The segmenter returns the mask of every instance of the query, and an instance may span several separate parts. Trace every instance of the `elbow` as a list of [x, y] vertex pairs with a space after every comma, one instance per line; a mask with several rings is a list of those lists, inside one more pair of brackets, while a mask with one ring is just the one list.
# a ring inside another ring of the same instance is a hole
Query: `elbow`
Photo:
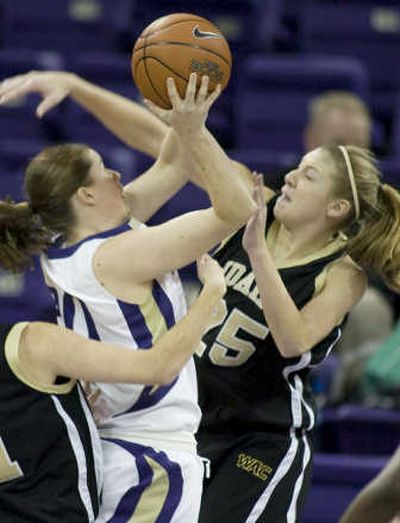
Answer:
[[166, 368], [162, 369], [161, 369], [158, 375], [157, 384], [161, 386], [166, 386], [170, 384], [174, 381], [177, 376], [179, 372], [175, 369], [171, 369]]
[[245, 225], [257, 209], [257, 207], [254, 201], [247, 201], [239, 200], [234, 204], [228, 207], [221, 206], [217, 204], [213, 205], [216, 215], [223, 221], [235, 226], [237, 228]]
[[276, 345], [281, 356], [286, 359], [294, 358], [298, 357], [307, 352], [312, 348], [308, 344], [304, 343], [299, 340], [279, 340], [281, 341], [276, 341]]
[[[271, 328], [271, 333], [278, 349], [283, 358], [296, 358], [310, 351], [317, 341], [312, 332], [312, 327], [310, 327], [304, 323], [298, 328], [292, 327], [291, 329], [287, 324], [285, 329], [282, 327], [279, 331], [274, 333]], [[284, 335], [280, 331], [284, 331]]]
[[[180, 370], [174, 362], [172, 357], [166, 359], [164, 354], [163, 353], [156, 355], [158, 356], [156, 360], [152, 366], [152, 373], [151, 380], [153, 385], [165, 386], [170, 384], [178, 375]], [[168, 351], [163, 351], [166, 353]]]

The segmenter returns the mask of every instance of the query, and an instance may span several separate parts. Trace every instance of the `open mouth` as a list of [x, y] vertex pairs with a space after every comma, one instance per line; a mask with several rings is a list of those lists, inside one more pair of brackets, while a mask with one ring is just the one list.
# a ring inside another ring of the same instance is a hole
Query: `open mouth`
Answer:
[[291, 200], [291, 198], [288, 193], [286, 187], [285, 189], [285, 185], [283, 188], [282, 186], [281, 192], [279, 198], [279, 200], [280, 202], [285, 201], [290, 202]]

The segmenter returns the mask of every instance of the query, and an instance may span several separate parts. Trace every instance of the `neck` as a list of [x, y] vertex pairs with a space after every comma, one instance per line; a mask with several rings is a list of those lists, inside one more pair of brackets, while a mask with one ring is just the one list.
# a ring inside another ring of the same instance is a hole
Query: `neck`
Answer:
[[73, 245], [89, 237], [100, 233], [116, 227], [125, 222], [122, 220], [117, 220], [114, 218], [105, 219], [103, 218], [98, 220], [88, 221], [83, 224], [79, 224], [71, 230], [66, 239], [65, 246]]
[[288, 261], [304, 259], [312, 254], [322, 250], [333, 242], [333, 237], [330, 231], [315, 230], [315, 228], [289, 229], [282, 224], [278, 224], [278, 230], [275, 237], [271, 243], [270, 249], [273, 258], [279, 261]]

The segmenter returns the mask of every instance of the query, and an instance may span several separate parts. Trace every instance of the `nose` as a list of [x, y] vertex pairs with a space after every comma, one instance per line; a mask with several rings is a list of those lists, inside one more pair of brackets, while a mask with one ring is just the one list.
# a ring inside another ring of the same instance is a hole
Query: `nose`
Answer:
[[115, 180], [119, 182], [121, 178], [121, 177], [120, 173], [116, 171], [112, 171], [112, 175]]
[[287, 185], [291, 186], [295, 186], [296, 182], [296, 170], [292, 170], [284, 176], [284, 180]]

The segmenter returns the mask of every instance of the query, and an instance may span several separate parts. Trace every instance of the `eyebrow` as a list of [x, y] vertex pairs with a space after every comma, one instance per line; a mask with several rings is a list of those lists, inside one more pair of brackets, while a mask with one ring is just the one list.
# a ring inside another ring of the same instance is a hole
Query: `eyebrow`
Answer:
[[319, 177], [320, 175], [320, 171], [316, 166], [306, 162], [303, 165], [303, 161], [299, 163], [299, 168], [304, 169], [310, 169], [314, 170], [317, 174]]

